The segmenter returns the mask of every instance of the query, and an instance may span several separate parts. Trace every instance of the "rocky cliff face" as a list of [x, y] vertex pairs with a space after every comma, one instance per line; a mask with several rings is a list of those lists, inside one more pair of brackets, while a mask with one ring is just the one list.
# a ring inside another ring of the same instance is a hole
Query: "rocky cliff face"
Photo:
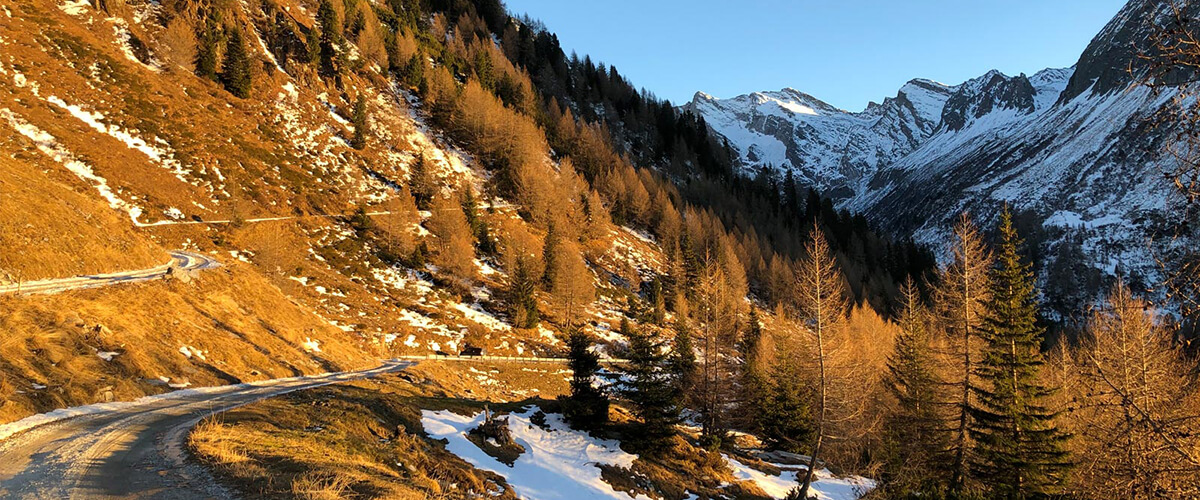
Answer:
[[[1154, 255], [1163, 251], [1171, 231], [1167, 213], [1174, 194], [1163, 179], [1160, 137], [1145, 126], [1145, 119], [1170, 102], [1170, 92], [1156, 94], [1134, 84], [1147, 70], [1138, 53], [1148, 46], [1154, 22], [1163, 23], [1173, 15], [1166, 3], [1133, 0], [1095, 37], [1073, 68], [1044, 70], [1032, 76], [1006, 76], [996, 70], [953, 87], [917, 79], [904, 86], [896, 96], [856, 114], [835, 109], [814, 115], [776, 112], [768, 118], [768, 109], [746, 105], [749, 95], [721, 101], [701, 94], [686, 107], [704, 116], [714, 131], [728, 138], [747, 164], [771, 163], [839, 199], [842, 207], [864, 212], [881, 227], [940, 247], [956, 214], [969, 210], [983, 224], [990, 224], [1004, 203], [1035, 215], [1045, 233], [1041, 249], [1050, 254], [1067, 244], [1080, 247], [1092, 266], [1110, 274], [1154, 275]], [[781, 101], [769, 109], [786, 109], [794, 104], [786, 96], [803, 94], [791, 91], [773, 94]], [[1185, 16], [1200, 16], [1200, 7], [1192, 6]], [[771, 128], [747, 126], [770, 121]]]

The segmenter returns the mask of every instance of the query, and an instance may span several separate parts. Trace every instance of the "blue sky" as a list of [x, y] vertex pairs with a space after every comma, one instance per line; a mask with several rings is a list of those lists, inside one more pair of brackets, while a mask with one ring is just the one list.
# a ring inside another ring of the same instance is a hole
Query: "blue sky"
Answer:
[[862, 110], [868, 102], [891, 96], [907, 80], [921, 76], [953, 85], [996, 68], [1010, 75], [1073, 65], [1089, 41], [1126, 2], [1122, 0], [746, 0], [735, 1], [703, 0], [505, 0], [511, 11], [541, 19], [559, 38], [566, 52], [573, 50], [613, 65], [636, 84], [676, 103], [686, 102], [698, 90], [723, 98], [750, 92], [794, 87], [850, 111]]

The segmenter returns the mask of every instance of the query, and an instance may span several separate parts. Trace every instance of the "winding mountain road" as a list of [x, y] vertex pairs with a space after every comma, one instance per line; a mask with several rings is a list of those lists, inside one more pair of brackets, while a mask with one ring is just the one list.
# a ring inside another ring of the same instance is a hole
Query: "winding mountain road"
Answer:
[[[186, 460], [185, 443], [189, 429], [206, 416], [267, 398], [303, 389], [375, 376], [406, 369], [412, 362], [394, 360], [374, 369], [181, 391], [125, 403], [113, 403], [71, 409], [77, 416], [41, 423], [43, 416], [31, 417], [33, 426], [0, 440], [0, 499], [69, 499], [124, 498], [185, 499], [232, 498], [236, 496], [218, 484], [204, 467]], [[15, 425], [18, 429], [31, 422], [19, 421], [0, 428], [0, 435]]]
[[10, 284], [0, 284], [0, 294], [12, 293], [29, 294], [49, 294], [70, 290], [99, 287], [161, 278], [170, 273], [185, 271], [213, 269], [221, 265], [213, 258], [202, 254], [183, 251], [171, 251], [172, 262], [153, 268], [107, 274], [88, 275]]

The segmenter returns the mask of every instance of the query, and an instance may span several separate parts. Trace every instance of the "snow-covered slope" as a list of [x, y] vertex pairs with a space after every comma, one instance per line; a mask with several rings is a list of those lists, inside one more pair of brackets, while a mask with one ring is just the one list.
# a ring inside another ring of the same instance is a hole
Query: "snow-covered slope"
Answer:
[[826, 191], [854, 190], [858, 183], [870, 177], [879, 168], [907, 155], [933, 132], [941, 119], [941, 112], [952, 91], [950, 87], [927, 80], [913, 80], [902, 87], [896, 96], [856, 113], [841, 110], [807, 94], [789, 88], [776, 92], [753, 93], [724, 101], [699, 92], [685, 107], [701, 114], [715, 131], [729, 139], [747, 165], [766, 165], [793, 170], [798, 180]]
[[[981, 224], [991, 224], [1003, 203], [1036, 213], [1048, 231], [1045, 251], [1068, 239], [1081, 245], [1093, 266], [1110, 273], [1154, 274], [1155, 263], [1148, 242], [1170, 232], [1162, 216], [1173, 194], [1162, 177], [1159, 136], [1146, 128], [1144, 119], [1170, 103], [1170, 92], [1156, 95], [1135, 83], [1145, 70], [1136, 48], [1148, 45], [1151, 21], [1167, 15], [1166, 3], [1131, 0], [1093, 40], [1074, 67], [1011, 77], [996, 71], [954, 86], [915, 79], [900, 89], [895, 97], [856, 113], [838, 110], [796, 90], [752, 94], [723, 100], [700, 94], [684, 107], [701, 114], [713, 131], [728, 138], [748, 169], [770, 164], [837, 199], [841, 207], [863, 212], [883, 228], [939, 247], [957, 214], [969, 210]], [[802, 107], [814, 109], [814, 113], [787, 112]]]

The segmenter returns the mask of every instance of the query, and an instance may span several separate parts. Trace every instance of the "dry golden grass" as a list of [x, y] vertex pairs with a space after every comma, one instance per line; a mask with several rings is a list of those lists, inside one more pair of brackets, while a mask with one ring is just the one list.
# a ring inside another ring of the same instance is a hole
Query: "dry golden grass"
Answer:
[[92, 188], [81, 183], [65, 171], [27, 144], [18, 144], [25, 138], [12, 134], [0, 134], [0, 281], [32, 280], [148, 268], [166, 264], [171, 258], [162, 248], [132, 230], [130, 223], [96, 196]]
[[291, 484], [292, 493], [296, 498], [304, 500], [338, 500], [343, 499], [351, 483], [351, 479], [343, 475], [336, 474], [306, 473], [293, 480]]
[[474, 361], [455, 361], [451, 362], [422, 362], [405, 372], [417, 379], [437, 382], [439, 396], [454, 396], [483, 401], [502, 402], [515, 401], [538, 397], [545, 399], [554, 399], [569, 392], [569, 381], [570, 373], [565, 364], [532, 362], [521, 363]]
[[[214, 385], [370, 367], [379, 360], [358, 339], [331, 326], [288, 300], [265, 280], [236, 263], [224, 268], [203, 272], [191, 283], [155, 281], [45, 296], [0, 297], [0, 330], [6, 333], [0, 340], [0, 423], [51, 409], [110, 400], [125, 400], [169, 390], [156, 380], [168, 376], [173, 384]], [[302, 343], [309, 338], [319, 341], [320, 352], [308, 352]], [[185, 346], [204, 352], [204, 358], [186, 356], [179, 351]], [[101, 351], [118, 353], [109, 362], [99, 357]]]

